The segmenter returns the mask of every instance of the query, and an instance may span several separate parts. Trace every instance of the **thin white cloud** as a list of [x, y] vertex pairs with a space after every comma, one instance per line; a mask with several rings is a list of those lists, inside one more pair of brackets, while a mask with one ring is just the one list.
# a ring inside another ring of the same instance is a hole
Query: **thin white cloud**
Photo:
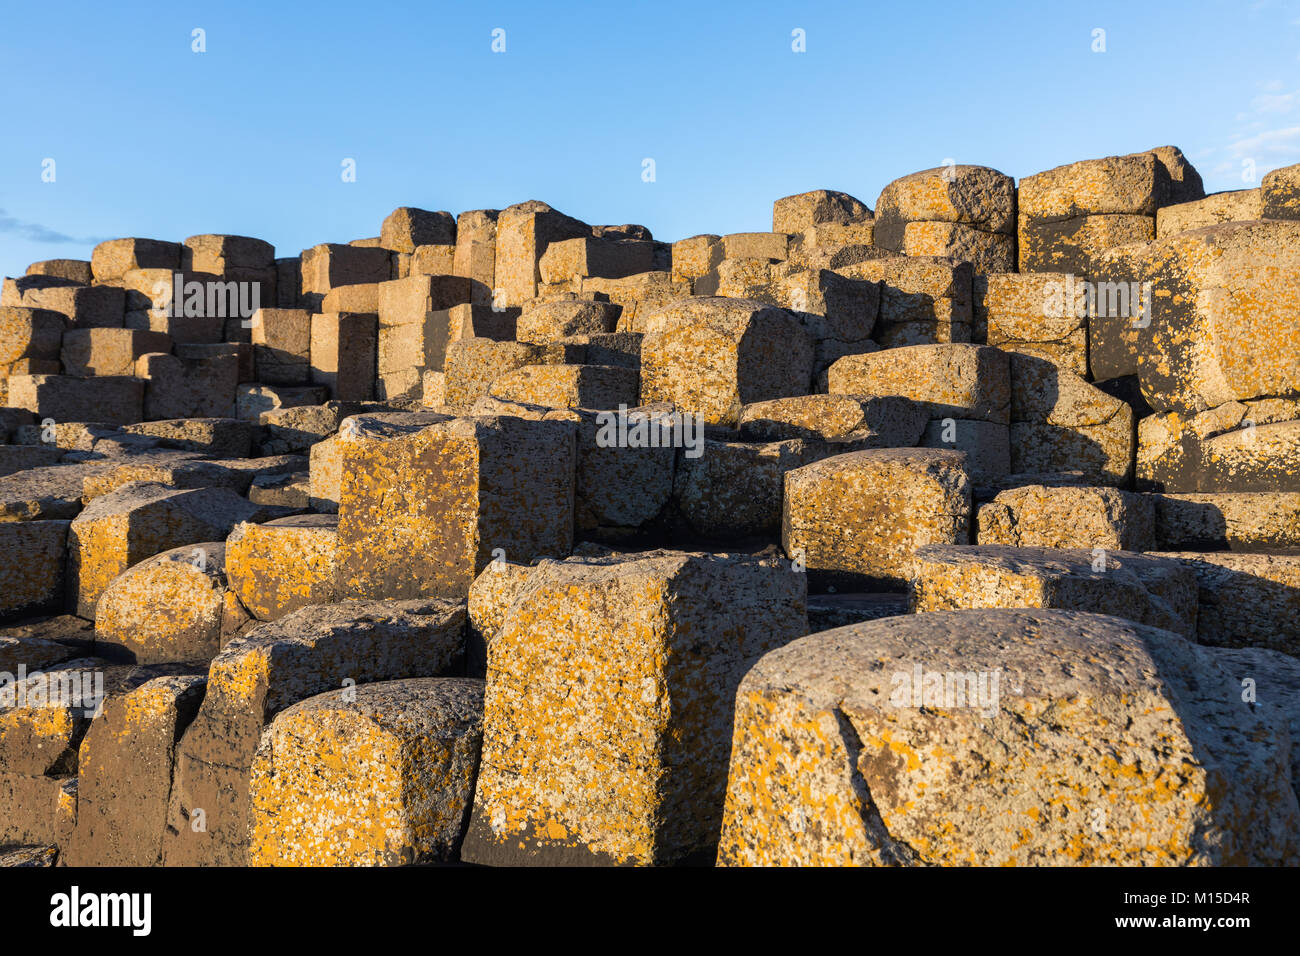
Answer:
[[1259, 92], [1250, 99], [1249, 107], [1236, 115], [1235, 124], [1225, 147], [1210, 149], [1206, 157], [1207, 167], [1216, 176], [1227, 177], [1242, 169], [1252, 170], [1255, 176], [1261, 176], [1272, 169], [1300, 162], [1300, 110], [1300, 89], [1291, 89], [1279, 79], [1259, 84]]
[[19, 220], [7, 214], [4, 210], [0, 208], [0, 233], [7, 233], [19, 236], [33, 242], [57, 244], [97, 244], [104, 240], [94, 237], [74, 237], [40, 224]]
[[1288, 114], [1300, 106], [1300, 89], [1287, 93], [1268, 93], [1257, 96], [1252, 100], [1252, 110], [1258, 114]]
[[1253, 157], [1257, 158], [1300, 155], [1300, 125], [1291, 127], [1269, 130], [1250, 137], [1239, 139], [1230, 144], [1229, 151], [1236, 157]]

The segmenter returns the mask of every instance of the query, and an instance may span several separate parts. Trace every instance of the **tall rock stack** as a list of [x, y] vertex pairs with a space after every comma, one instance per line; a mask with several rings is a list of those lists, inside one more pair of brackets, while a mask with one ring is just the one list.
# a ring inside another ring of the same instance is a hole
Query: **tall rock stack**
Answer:
[[983, 166], [949, 165], [904, 176], [885, 187], [876, 204], [875, 245], [911, 256], [947, 256], [971, 263], [979, 274], [1012, 271], [1016, 260], [1016, 187], [1010, 176]]
[[872, 208], [845, 192], [817, 188], [775, 201], [770, 232], [708, 233], [665, 243], [638, 224], [588, 224], [539, 201], [459, 213], [398, 207], [370, 238], [321, 243], [288, 258], [260, 239], [227, 235], [105, 241], [88, 261], [48, 260], [4, 281], [0, 310], [0, 860], [99, 865], [685, 864], [1291, 864], [1300, 854], [1300, 204], [1300, 166], [1271, 171], [1258, 189], [1211, 195], [1176, 147], [1058, 166], [1017, 182], [991, 167], [949, 164], [888, 182]]
[[1027, 177], [1020, 183], [1018, 225], [1020, 272], [1055, 271], [1087, 275], [1101, 253], [1114, 246], [1148, 242], [1155, 237], [1157, 211], [1163, 207], [1204, 199], [1201, 177], [1176, 147], [1161, 147], [1147, 152], [1073, 163]]

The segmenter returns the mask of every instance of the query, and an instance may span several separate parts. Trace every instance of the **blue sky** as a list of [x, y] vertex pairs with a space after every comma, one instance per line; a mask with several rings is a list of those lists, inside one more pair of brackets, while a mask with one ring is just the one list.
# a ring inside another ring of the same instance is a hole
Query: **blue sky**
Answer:
[[[948, 160], [993, 166], [1018, 178], [1066, 162], [1173, 143], [1188, 153], [1212, 190], [1244, 188], [1243, 161], [1253, 160], [1257, 174], [1300, 161], [1300, 2], [1227, 0], [1048, 2], [1023, 0], [825, 3], [698, 2], [542, 3], [176, 3], [9, 3], [0, 18], [0, 100], [5, 118], [0, 161], [0, 272], [17, 276], [34, 259], [89, 256], [94, 240], [122, 236], [175, 239], [206, 232], [257, 235], [288, 256], [316, 243], [375, 236], [383, 217], [399, 204], [459, 212], [538, 198], [591, 223], [643, 222], [659, 239], [770, 228], [771, 202], [782, 195], [820, 187], [847, 190], [872, 206], [888, 180]], [[505, 29], [505, 53], [491, 52], [493, 29]], [[193, 29], [206, 31], [206, 53], [192, 52]], [[341, 181], [345, 158], [356, 160], [356, 182]], [[791, 51], [794, 29], [805, 31], [806, 53]], [[644, 159], [655, 161], [655, 182], [641, 179]], [[44, 160], [54, 159], [55, 182], [42, 182]], [[1091, 50], [1097, 28], [1105, 30], [1105, 53]]]

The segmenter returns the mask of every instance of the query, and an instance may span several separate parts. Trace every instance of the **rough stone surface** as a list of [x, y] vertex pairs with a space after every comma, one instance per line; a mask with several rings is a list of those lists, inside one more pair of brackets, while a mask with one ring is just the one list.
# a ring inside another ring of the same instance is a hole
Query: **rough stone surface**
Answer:
[[339, 597], [396, 597], [436, 596], [463, 600], [475, 576], [500, 549], [508, 560], [523, 561], [540, 556], [563, 556], [571, 548], [574, 523], [573, 492], [576, 457], [575, 427], [568, 422], [542, 422], [502, 416], [457, 418], [429, 413], [410, 422], [360, 426], [346, 437], [340, 495], [337, 568]]
[[1142, 551], [1154, 540], [1155, 505], [1151, 498], [1111, 488], [1026, 486], [999, 492], [992, 501], [981, 506], [977, 513], [977, 544], [1029, 547]]
[[237, 522], [269, 516], [263, 510], [225, 488], [174, 489], [157, 483], [143, 482], [129, 484], [94, 499], [73, 521], [68, 530], [68, 582], [70, 603], [79, 615], [94, 619], [96, 603], [113, 579], [133, 565], [149, 557], [180, 546], [223, 539]]
[[58, 359], [62, 340], [66, 330], [67, 320], [62, 314], [49, 310], [18, 307], [0, 307], [0, 364], [8, 365], [24, 359]]
[[780, 561], [675, 552], [545, 563], [535, 570], [509, 608], [489, 647], [483, 755], [464, 858], [472, 862], [668, 864], [702, 854], [711, 857], [717, 837], [731, 736], [733, 691], [754, 659], [806, 630], [805, 578]]
[[773, 233], [802, 233], [815, 226], [830, 224], [849, 224], [872, 220], [872, 211], [859, 200], [843, 192], [820, 189], [778, 199], [773, 203]]
[[803, 439], [791, 439], [774, 442], [736, 442], [705, 439], [698, 457], [679, 456], [673, 486], [673, 501], [688, 527], [696, 533], [710, 540], [730, 540], [763, 537], [774, 540], [780, 536], [785, 479], [786, 473], [815, 461], [861, 449], [866, 446], [853, 442], [826, 442]]
[[[77, 778], [73, 776], [50, 776], [0, 771], [0, 846], [26, 845], [45, 846], [56, 860], [61, 847], [66, 844], [75, 825], [77, 809]], [[12, 865], [43, 865], [38, 853], [29, 852]]]
[[901, 250], [901, 233], [904, 223], [920, 221], [963, 223], [991, 233], [1012, 233], [1015, 227], [1016, 194], [1014, 181], [1009, 176], [988, 167], [964, 165], [950, 165], [922, 171], [895, 180], [885, 187], [876, 203], [876, 244], [895, 251]]
[[749, 441], [780, 441], [799, 438], [863, 442], [863, 447], [910, 447], [918, 444], [929, 417], [929, 411], [925, 406], [905, 398], [892, 396], [861, 398], [851, 395], [814, 395], [754, 403], [741, 408], [738, 425], [742, 437]]
[[1291, 306], [1300, 292], [1300, 223], [1275, 221], [1225, 223], [1178, 233], [1110, 259], [1100, 279], [1118, 284], [1145, 283], [1142, 309], [1126, 308], [1108, 306], [1089, 322], [1092, 336], [1105, 352], [1132, 355], [1145, 400], [1157, 411], [1192, 414], [1230, 402], [1300, 392], [1300, 366], [1296, 359], [1300, 320]]
[[205, 419], [201, 417], [153, 421], [125, 426], [124, 432], [157, 437], [165, 447], [208, 454], [217, 458], [240, 458], [249, 457], [253, 428], [250, 423], [231, 418], [217, 418]]
[[463, 658], [465, 613], [463, 607], [434, 599], [390, 602], [352, 602], [304, 607], [274, 622], [263, 624], [228, 644], [212, 662], [204, 702], [176, 748], [176, 765], [163, 850], [164, 865], [244, 865], [248, 860], [250, 812], [249, 779], [263, 727], [288, 706], [321, 693], [379, 681], [453, 674]]
[[154, 866], [159, 864], [171, 785], [176, 742], [195, 715], [204, 694], [206, 679], [199, 675], [158, 677], [106, 702], [102, 714], [92, 722], [80, 746], [76, 826], [63, 853], [62, 862], [70, 866]]
[[1088, 375], [1088, 355], [1086, 299], [1071, 296], [1071, 284], [1077, 285], [1081, 281], [1072, 276], [1058, 273], [1040, 273], [1024, 275], [1009, 273], [987, 276], [981, 303], [985, 319], [987, 345], [1044, 359], [1083, 378]]
[[1261, 182], [1261, 215], [1256, 218], [1290, 220], [1300, 220], [1300, 164], [1274, 169], [1264, 176]]
[[225, 568], [227, 550], [223, 542], [203, 542], [169, 550], [134, 565], [111, 581], [95, 605], [96, 652], [106, 657], [122, 658], [134, 663], [197, 662], [204, 664], [217, 654], [221, 646], [248, 624], [249, 616], [227, 584]]
[[1215, 552], [1171, 552], [1152, 555], [1175, 560], [1195, 573], [1198, 589], [1196, 640], [1203, 644], [1233, 647], [1262, 647], [1300, 658], [1300, 554], [1243, 554]]
[[1243, 703], [1252, 702], [1269, 717], [1286, 722], [1289, 728], [1291, 743], [1291, 773], [1292, 787], [1300, 794], [1300, 659], [1262, 648], [1216, 648], [1213, 653], [1213, 660], [1234, 679]]
[[64, 599], [65, 567], [69, 522], [65, 520], [31, 520], [27, 521], [0, 521], [0, 619], [60, 607]]
[[1004, 424], [1008, 424], [1011, 401], [1008, 357], [997, 349], [965, 344], [918, 345], [841, 358], [828, 370], [828, 387], [832, 394], [873, 396], [900, 395], [922, 404], [928, 409], [931, 419], [951, 418], [984, 420]]
[[366, 684], [353, 691], [338, 690], [311, 697], [278, 714], [263, 734], [251, 768], [250, 864], [276, 866], [404, 865], [456, 860], [472, 801], [482, 739], [483, 681], [465, 678], [424, 678]]
[[1224, 222], [1257, 220], [1264, 218], [1262, 189], [1246, 189], [1217, 193], [1198, 200], [1162, 207], [1156, 213], [1156, 238], [1162, 239], [1175, 234]]
[[939, 544], [917, 548], [912, 563], [912, 607], [918, 612], [971, 608], [1018, 607], [1049, 608], [1106, 613], [1175, 632], [1191, 639], [1197, 632], [1195, 576], [1175, 561], [1137, 553], [1108, 550], [1099, 546], [1089, 550], [997, 545], [963, 547]]
[[526, 306], [519, 318], [516, 333], [518, 340], [524, 342], [545, 343], [576, 335], [607, 333], [616, 331], [620, 308], [612, 303], [593, 300], [576, 300], [538, 301]]
[[809, 393], [813, 369], [813, 341], [791, 312], [746, 299], [700, 298], [661, 310], [648, 318], [642, 348], [641, 403], [671, 402], [684, 412], [699, 416], [706, 424], [733, 424], [744, 404]]
[[248, 613], [260, 621], [272, 621], [306, 605], [327, 604], [334, 600], [339, 519], [334, 514], [288, 516], [261, 524], [244, 523], [236, 526], [226, 542], [226, 573], [232, 590]]
[[919, 443], [921, 447], [943, 449], [964, 453], [966, 457], [966, 470], [973, 481], [984, 482], [1006, 474], [1011, 471], [1010, 443], [1008, 426], [999, 423], [977, 420], [946, 418], [929, 422]]
[[874, 256], [840, 266], [832, 264], [831, 268], [848, 277], [880, 284], [878, 321], [873, 335], [880, 345], [889, 348], [923, 344], [970, 342], [973, 317], [974, 272], [971, 264], [951, 257], [882, 255], [879, 251]]
[[128, 376], [82, 377], [38, 374], [34, 375], [17, 375], [8, 379], [7, 400], [10, 406], [30, 411], [40, 419], [48, 418], [59, 422], [82, 421], [98, 421], [122, 425], [138, 422], [143, 418], [144, 382], [140, 379]]
[[104, 472], [114, 466], [103, 462], [84, 462], [29, 469], [0, 478], [0, 523], [75, 518], [82, 509], [83, 485], [87, 477]]
[[630, 407], [637, 404], [639, 376], [636, 370], [611, 365], [528, 365], [510, 372], [493, 382], [488, 395], [507, 402], [519, 402], [557, 408], [615, 409], [621, 405]]
[[912, 553], [920, 546], [933, 543], [964, 544], [970, 540], [972, 493], [963, 453], [929, 449], [875, 449], [826, 458], [786, 473], [781, 540], [787, 556], [802, 562], [815, 582], [828, 582], [836, 586], [855, 585], [899, 586], [907, 575]]
[[1010, 364], [1011, 392], [1011, 471], [1021, 473], [1080, 471], [1097, 484], [1126, 485], [1133, 472], [1135, 451], [1134, 412], [1130, 405], [1046, 360], [1027, 355], [1012, 354]]
[[1300, 548], [1300, 492], [1258, 493], [1152, 494], [1155, 506], [1155, 543], [1158, 550], [1230, 549], [1247, 551], [1274, 548]]
[[896, 617], [812, 635], [766, 655], [746, 677], [737, 694], [735, 732], [718, 862], [727, 865], [1134, 865], [1281, 864], [1294, 858], [1297, 807], [1292, 790], [1284, 720], [1242, 704], [1239, 685], [1210, 652], [1164, 631], [1107, 616], [1064, 611], [1010, 609], [959, 611]]

